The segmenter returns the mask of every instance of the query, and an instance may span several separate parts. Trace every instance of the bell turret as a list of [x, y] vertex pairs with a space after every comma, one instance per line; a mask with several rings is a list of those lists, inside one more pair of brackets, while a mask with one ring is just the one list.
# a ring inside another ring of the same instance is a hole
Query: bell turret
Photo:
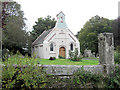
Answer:
[[57, 21], [55, 27], [55, 28], [66, 29], [67, 27], [65, 20], [65, 15], [62, 11], [58, 14], [57, 14], [56, 18], [57, 16]]

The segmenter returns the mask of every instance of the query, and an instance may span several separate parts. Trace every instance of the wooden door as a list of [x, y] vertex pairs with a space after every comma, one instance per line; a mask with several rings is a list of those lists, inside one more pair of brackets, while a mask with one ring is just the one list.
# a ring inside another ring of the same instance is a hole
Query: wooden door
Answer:
[[59, 56], [65, 57], [65, 48], [63, 47], [62, 46], [59, 50]]

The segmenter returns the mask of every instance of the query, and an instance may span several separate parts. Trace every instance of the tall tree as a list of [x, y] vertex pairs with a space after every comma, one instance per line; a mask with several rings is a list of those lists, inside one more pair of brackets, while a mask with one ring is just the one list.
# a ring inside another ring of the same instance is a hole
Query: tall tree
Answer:
[[115, 47], [120, 46], [120, 15], [118, 18], [113, 21], [112, 26], [112, 30], [114, 37], [114, 41]]
[[16, 52], [18, 50], [21, 52], [23, 52], [23, 48], [26, 47], [26, 39], [27, 41], [26, 37], [27, 35], [25, 29], [25, 20], [23, 11], [21, 9], [20, 3], [19, 5], [17, 2], [10, 2], [8, 3], [4, 3], [3, 6], [3, 13], [2, 18], [3, 34], [3, 49], [5, 48], [10, 50], [11, 51]]
[[32, 30], [31, 34], [33, 38], [32, 42], [33, 41], [39, 36], [39, 35], [43, 33], [43, 31], [48, 30], [54, 27], [56, 22], [55, 19], [56, 18], [50, 18], [52, 17], [48, 15], [46, 18], [40, 18], [42, 17], [38, 18], [37, 22], [35, 22], [35, 25], [33, 27], [33, 32]]
[[101, 33], [107, 32], [111, 32], [112, 30], [111, 26], [112, 20], [107, 19], [102, 17], [100, 17], [97, 15], [93, 17], [88, 21], [86, 23], [80, 31], [78, 37], [80, 42], [81, 48], [81, 52], [83, 53], [85, 49], [89, 49], [93, 51], [91, 52], [95, 52], [98, 53], [98, 34]]

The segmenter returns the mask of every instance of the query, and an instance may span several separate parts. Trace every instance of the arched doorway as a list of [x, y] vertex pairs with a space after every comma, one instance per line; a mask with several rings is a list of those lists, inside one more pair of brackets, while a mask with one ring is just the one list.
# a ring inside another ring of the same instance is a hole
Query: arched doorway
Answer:
[[64, 47], [60, 47], [59, 52], [59, 56], [65, 57], [66, 56], [65, 49]]

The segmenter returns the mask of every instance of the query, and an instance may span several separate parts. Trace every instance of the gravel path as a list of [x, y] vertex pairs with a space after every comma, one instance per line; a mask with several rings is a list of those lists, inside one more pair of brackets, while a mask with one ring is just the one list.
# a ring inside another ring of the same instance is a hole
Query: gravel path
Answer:
[[84, 58], [81, 60], [98, 60], [98, 58]]

